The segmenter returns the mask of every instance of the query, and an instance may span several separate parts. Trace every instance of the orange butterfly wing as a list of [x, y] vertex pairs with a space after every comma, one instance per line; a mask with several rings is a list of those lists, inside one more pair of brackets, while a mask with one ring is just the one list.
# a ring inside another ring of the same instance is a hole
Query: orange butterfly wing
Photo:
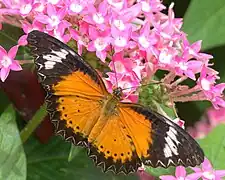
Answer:
[[71, 49], [56, 39], [44, 33], [37, 31], [32, 31], [28, 36], [29, 45], [33, 47], [32, 51], [38, 57], [35, 61], [38, 71], [38, 73], [41, 83], [48, 93], [46, 99], [47, 105], [47, 109], [53, 122], [56, 126], [56, 133], [63, 135], [66, 139], [70, 139], [73, 143], [81, 145], [87, 145], [87, 138], [89, 133], [100, 116], [101, 104], [104, 97], [109, 94], [106, 89], [103, 82], [97, 73], [78, 55]]
[[128, 173], [136, 171], [141, 164], [148, 165], [155, 167], [161, 166], [166, 168], [171, 165], [195, 166], [201, 164], [204, 158], [204, 154], [199, 146], [184, 130], [174, 123], [160, 114], [152, 112], [152, 111], [137, 104], [125, 103], [119, 103], [118, 114], [110, 117], [106, 119], [107, 123], [94, 139], [96, 140], [91, 145], [90, 151], [91, 157], [95, 160], [96, 164], [102, 166], [104, 170], [111, 170], [117, 173], [120, 172]]
[[110, 170], [127, 173], [135, 171], [143, 164], [150, 165], [154, 167], [160, 166], [167, 167], [171, 165], [176, 165], [193, 166], [198, 165], [204, 160], [204, 155], [201, 149], [198, 145], [184, 130], [174, 123], [163, 116], [139, 105], [128, 103], [123, 103], [117, 102], [116, 106], [110, 106], [115, 113], [106, 113], [106, 109], [102, 109], [109, 96], [113, 96], [108, 93], [102, 81], [97, 72], [69, 47], [56, 39], [44, 33], [36, 31], [32, 31], [28, 36], [28, 41], [31, 46], [34, 46], [33, 53], [37, 55], [36, 63], [41, 83], [48, 93], [47, 100], [48, 108], [52, 121], [56, 124], [56, 128], [57, 133], [62, 134], [64, 138], [71, 141], [75, 144], [86, 146], [89, 150], [89, 156], [94, 160], [97, 165], [102, 166], [104, 171]]

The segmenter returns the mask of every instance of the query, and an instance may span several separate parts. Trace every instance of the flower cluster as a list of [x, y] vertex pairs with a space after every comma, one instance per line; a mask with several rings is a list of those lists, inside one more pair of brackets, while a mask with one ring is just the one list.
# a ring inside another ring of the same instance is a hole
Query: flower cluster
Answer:
[[225, 108], [216, 109], [212, 107], [208, 108], [205, 113], [200, 120], [201, 121], [196, 122], [193, 127], [188, 127], [187, 130], [190, 135], [194, 138], [198, 138], [199, 139], [203, 138], [210, 132], [218, 125], [221, 124], [225, 124]]
[[186, 175], [187, 173], [184, 167], [182, 166], [180, 166], [176, 167], [176, 169], [175, 176], [170, 175], [166, 175], [160, 176], [160, 179], [163, 180], [197, 180], [200, 178], [202, 178], [204, 180], [219, 180], [223, 178], [221, 177], [225, 177], [225, 170], [217, 170], [213, 169], [213, 168], [209, 160], [205, 158], [204, 162], [202, 163], [201, 168], [193, 168], [191, 169], [195, 172], [187, 175]]
[[[161, 11], [167, 8], [158, 0], [23, 0], [19, 1], [9, 0], [2, 0], [0, 6], [0, 22], [11, 23], [22, 28], [25, 34], [18, 41], [18, 46], [22, 46], [27, 44], [27, 34], [35, 29], [45, 32], [53, 36], [66, 43], [70, 41], [76, 41], [80, 56], [84, 49], [90, 52], [95, 52], [98, 58], [109, 66], [112, 71], [107, 73], [108, 77], [104, 79], [108, 89], [110, 92], [117, 85], [124, 89], [125, 100], [135, 102], [139, 99], [135, 89], [143, 82], [148, 82], [154, 78], [155, 73], [159, 70], [164, 70], [168, 72], [160, 82], [166, 86], [171, 102], [183, 101], [188, 101], [207, 100], [211, 101], [215, 108], [225, 107], [225, 102], [222, 97], [222, 93], [225, 87], [224, 83], [216, 85], [215, 81], [219, 78], [218, 73], [211, 68], [210, 60], [212, 56], [200, 52], [201, 46], [201, 41], [190, 44], [188, 41], [185, 33], [181, 31], [182, 19], [174, 17], [173, 4], [168, 8], [168, 16]], [[6, 58], [0, 59], [1, 81], [5, 80], [10, 69], [15, 70], [21, 69], [13, 58], [5, 64]], [[195, 86], [191, 88], [179, 84], [187, 79], [190, 79], [196, 82]], [[16, 20], [12, 20], [13, 15]], [[17, 64], [17, 69], [13, 65]]]

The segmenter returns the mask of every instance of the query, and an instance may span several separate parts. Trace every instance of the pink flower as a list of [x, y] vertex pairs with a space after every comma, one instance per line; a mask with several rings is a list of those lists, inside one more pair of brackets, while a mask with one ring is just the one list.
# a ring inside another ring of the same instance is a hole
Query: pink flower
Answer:
[[195, 80], [196, 78], [195, 79], [195, 74], [201, 71], [201, 66], [202, 68], [203, 64], [201, 61], [193, 60], [189, 60], [182, 58], [184, 57], [180, 58], [177, 57], [175, 63], [175, 72], [179, 75], [181, 76], [184, 75], [190, 78], [191, 79]]
[[61, 0], [47, 0], [47, 2], [51, 4], [56, 5], [60, 4]]
[[116, 72], [117, 73], [125, 74], [128, 73], [133, 73], [137, 78], [141, 80], [141, 74], [144, 68], [144, 67], [140, 62], [140, 61], [134, 58], [124, 58], [124, 54], [121, 50], [121, 52], [117, 53], [116, 52], [112, 58], [112, 60], [109, 64], [110, 69]]
[[66, 3], [67, 5], [68, 3], [68, 14], [71, 15], [81, 14], [84, 9], [85, 9], [88, 4], [88, 0], [67, 0]]
[[62, 9], [57, 10], [55, 6], [51, 4], [48, 4], [47, 7], [47, 14], [49, 15], [40, 14], [35, 17], [36, 20], [44, 24], [46, 24], [46, 30], [50, 31], [58, 27], [60, 23], [63, 23], [64, 27], [66, 28], [70, 26], [71, 24], [67, 21], [62, 19], [64, 18], [66, 14], [66, 9], [64, 8], [60, 8]]
[[222, 180], [222, 177], [225, 177], [225, 170], [215, 170], [212, 166], [212, 165], [208, 159], [206, 157], [203, 163], [202, 162], [201, 168], [191, 168], [197, 173], [201, 173], [202, 177], [203, 180]]
[[192, 136], [193, 137], [199, 139], [201, 139], [205, 137], [212, 129], [212, 127], [210, 123], [206, 120], [200, 120], [202, 121], [198, 121], [197, 124], [196, 122], [193, 129], [190, 129], [189, 127], [188, 133], [189, 131]]
[[111, 34], [113, 38], [112, 43], [110, 44], [112, 44], [114, 48], [116, 53], [121, 51], [126, 48], [127, 48], [131, 45], [132, 47], [132, 44], [130, 44], [131, 28], [132, 27], [128, 28], [127, 28], [123, 31], [118, 30], [118, 29], [113, 26], [112, 26], [111, 30]]
[[149, 51], [147, 50], [152, 50], [154, 44], [155, 45], [158, 41], [158, 40], [153, 31], [152, 33], [150, 29], [150, 24], [147, 22], [142, 28], [139, 33], [134, 32], [132, 35], [132, 38], [138, 43], [140, 50], [144, 50]]
[[196, 180], [201, 177], [201, 173], [196, 173], [190, 174], [186, 176], [186, 171], [184, 167], [183, 166], [180, 166], [176, 167], [176, 169], [175, 176], [169, 175], [164, 175], [160, 176], [160, 179], [163, 180]]
[[185, 129], [185, 125], [184, 127], [185, 121], [182, 120], [178, 118], [174, 119], [173, 122], [174, 122], [178, 125], [184, 129]]
[[57, 28], [50, 32], [48, 33], [51, 35], [63, 42], [66, 43], [71, 39], [71, 35], [69, 33], [65, 33], [66, 28], [65, 27], [61, 22]]
[[225, 108], [216, 109], [212, 108], [211, 108], [207, 110], [207, 114], [209, 118], [211, 126], [214, 127], [215, 127], [219, 124], [224, 123], [225, 125]]
[[108, 4], [112, 6], [114, 10], [120, 11], [122, 8], [126, 8], [123, 6], [126, 6], [126, 2], [128, 1], [124, 0], [107, 0]]
[[214, 107], [214, 108], [218, 109], [220, 107], [225, 107], [225, 102], [222, 97], [224, 95], [222, 94], [225, 88], [225, 83], [221, 83], [221, 84], [214, 85], [216, 80], [217, 78], [218, 80], [217, 72], [213, 72], [209, 67], [204, 66], [202, 69], [200, 76], [200, 77], [197, 82], [198, 82], [198, 85], [202, 88], [203, 92], [207, 99], [211, 101]]
[[15, 57], [18, 49], [18, 46], [14, 46], [10, 49], [8, 53], [6, 51], [1, 45], [0, 48], [0, 77], [3, 82], [4, 82], [9, 74], [10, 70], [18, 71], [23, 69], [21, 67], [17, 60], [14, 60]]
[[8, 0], [4, 0], [2, 1], [6, 7], [8, 11], [8, 13], [17, 14], [22, 15], [20, 16], [26, 17], [32, 10], [33, 4], [33, 0], [22, 0], [18, 1]]
[[121, 87], [123, 91], [122, 90], [123, 94], [122, 101], [125, 102], [132, 102], [136, 103], [138, 100], [138, 93], [137, 95], [136, 90], [140, 85], [140, 80], [135, 77], [137, 76], [133, 76], [135, 75], [131, 73], [121, 74], [113, 72], [109, 72], [107, 73], [108, 77], [109, 78], [105, 78], [106, 85], [109, 92], [113, 92], [113, 88], [114, 89], [117, 87]]
[[91, 24], [94, 25], [101, 30], [105, 30], [105, 29], [107, 26], [108, 18], [107, 13], [108, 9], [108, 5], [106, 1], [104, 1], [99, 4], [98, 8], [97, 9], [94, 5], [90, 4], [88, 6], [88, 15], [85, 15], [84, 17], [84, 21], [86, 21], [86, 22]]
[[22, 25], [22, 28], [23, 30], [26, 34], [21, 36], [18, 41], [18, 45], [23, 46], [27, 45], [28, 41], [27, 43], [27, 36], [29, 35], [26, 35], [30, 32], [34, 30], [39, 30], [40, 32], [43, 28], [42, 24], [39, 22], [34, 20], [32, 24], [31, 24], [26, 21], [21, 21]]
[[78, 48], [78, 54], [81, 55], [82, 53], [83, 46], [86, 47], [88, 47], [89, 40], [88, 35], [89, 28], [89, 24], [84, 21], [79, 24], [79, 31], [77, 30], [72, 29], [74, 28], [69, 28], [70, 33], [72, 38], [75, 40], [76, 40]]
[[92, 41], [88, 44], [88, 48], [86, 48], [90, 51], [96, 51], [96, 56], [98, 57], [104, 62], [106, 58], [107, 53], [107, 49], [110, 44], [112, 38], [110, 37], [110, 33], [109, 29], [108, 29], [104, 31], [100, 31], [98, 30], [94, 27], [89, 27], [89, 36]]
[[166, 7], [158, 0], [153, 1], [151, 0], [138, 0], [138, 2], [140, 2], [142, 6], [141, 6], [142, 8], [140, 9], [144, 12], [142, 13], [146, 13], [146, 15], [147, 15], [154, 12], [158, 12], [164, 9], [166, 9]]

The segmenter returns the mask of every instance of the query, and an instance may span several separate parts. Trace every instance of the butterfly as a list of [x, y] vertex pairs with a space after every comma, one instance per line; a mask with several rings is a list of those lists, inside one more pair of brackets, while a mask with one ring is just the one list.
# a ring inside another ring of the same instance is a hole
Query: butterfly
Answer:
[[28, 45], [32, 48], [32, 52], [36, 57], [35, 62], [39, 78], [42, 85], [47, 92], [46, 103], [47, 101], [47, 109], [50, 115], [51, 121], [55, 124], [56, 130], [56, 134], [60, 134], [67, 140], [76, 145], [87, 147], [89, 157], [92, 158], [96, 165], [102, 167], [103, 171], [113, 171], [116, 173], [122, 172], [126, 174], [137, 171], [138, 168], [143, 165], [154, 167], [160, 166], [166, 168], [172, 165], [175, 166], [182, 165], [186, 167], [200, 165], [204, 159], [204, 153], [196, 141], [184, 130], [172, 121], [156, 112], [139, 104], [121, 102], [121, 97], [122, 89], [118, 87], [114, 89], [113, 93], [109, 93], [106, 88], [103, 81], [97, 72], [72, 49], [65, 44], [53, 37], [45, 33], [34, 30], [28, 34]]

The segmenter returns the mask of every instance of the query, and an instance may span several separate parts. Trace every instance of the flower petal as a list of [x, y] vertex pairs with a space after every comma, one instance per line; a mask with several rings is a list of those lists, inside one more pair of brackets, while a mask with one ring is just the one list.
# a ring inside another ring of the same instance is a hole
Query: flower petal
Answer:
[[174, 176], [170, 175], [165, 175], [158, 177], [162, 180], [176, 180], [176, 178]]
[[7, 55], [7, 51], [0, 45], [0, 56], [2, 56]]
[[0, 77], [2, 81], [3, 82], [4, 82], [9, 74], [10, 70], [9, 68], [2, 68], [0, 73]]
[[184, 167], [182, 166], [178, 166], [177, 168], [176, 166], [176, 170], [175, 174], [177, 178], [180, 177], [185, 177], [186, 175], [186, 171]]
[[225, 170], [216, 170], [215, 173], [216, 177], [225, 177]]
[[58, 15], [57, 14], [55, 6], [51, 5], [53, 4], [48, 4], [47, 7], [47, 12], [48, 16], [52, 17], [50, 16], [54, 15]]
[[19, 46], [17, 45], [15, 46], [14, 46], [10, 49], [8, 53], [8, 57], [12, 60], [14, 59], [17, 53], [18, 49]]
[[10, 65], [10, 69], [15, 71], [19, 71], [23, 69], [22, 68], [19, 63], [18, 61], [14, 60], [12, 64]]
[[197, 172], [199, 173], [194, 173], [187, 175], [185, 179], [188, 180], [195, 180], [199, 179], [202, 175], [202, 172]]
[[27, 36], [29, 35], [24, 35], [20, 37], [18, 41], [18, 43], [20, 46], [24, 46], [28, 44], [27, 40]]
[[203, 163], [202, 164], [202, 170], [205, 171], [211, 171], [213, 169], [211, 164], [209, 160], [206, 158], [205, 158]]

